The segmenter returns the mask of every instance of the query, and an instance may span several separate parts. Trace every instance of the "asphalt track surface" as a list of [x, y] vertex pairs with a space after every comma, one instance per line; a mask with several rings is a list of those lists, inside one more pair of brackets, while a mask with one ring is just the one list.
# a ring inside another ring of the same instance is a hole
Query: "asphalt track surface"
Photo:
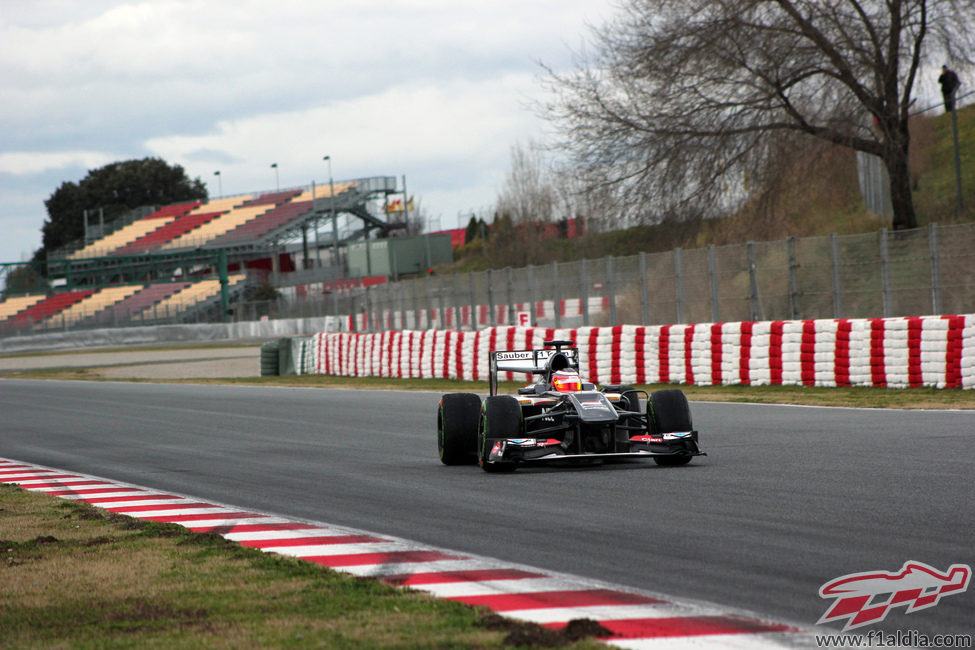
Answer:
[[[895, 572], [912, 559], [944, 571], [952, 564], [975, 564], [975, 412], [897, 411], [706, 403], [692, 403], [694, 422], [708, 456], [679, 469], [638, 462], [572, 469], [523, 469], [509, 475], [489, 475], [474, 467], [445, 467], [437, 461], [435, 439], [436, 394], [431, 393], [0, 379], [0, 456], [191, 495], [247, 508], [360, 528], [438, 546], [748, 610], [811, 628], [832, 602], [818, 596], [820, 585], [845, 574], [879, 570]], [[975, 585], [965, 593], [943, 598], [938, 606], [906, 615], [903, 607], [893, 609], [883, 623], [859, 630], [912, 630], [926, 634], [975, 633]]]

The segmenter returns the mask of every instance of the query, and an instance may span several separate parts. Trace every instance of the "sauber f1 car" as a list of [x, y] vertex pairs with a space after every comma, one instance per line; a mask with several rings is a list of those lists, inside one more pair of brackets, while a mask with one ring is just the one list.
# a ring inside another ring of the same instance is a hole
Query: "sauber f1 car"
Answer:
[[[452, 393], [443, 395], [439, 403], [437, 422], [437, 442], [441, 461], [448, 465], [477, 464], [487, 472], [512, 471], [521, 465], [581, 462], [630, 458], [653, 458], [658, 465], [674, 466], [687, 464], [694, 456], [705, 455], [698, 446], [698, 432], [693, 429], [689, 406], [683, 391], [673, 389], [656, 391], [651, 394], [628, 386], [608, 385], [600, 389], [580, 377], [578, 348], [572, 347], [572, 341], [545, 341], [542, 349], [489, 352], [489, 396], [482, 402], [478, 395], [470, 393]], [[518, 390], [516, 395], [498, 395], [498, 375], [502, 372], [531, 374], [536, 382]]]

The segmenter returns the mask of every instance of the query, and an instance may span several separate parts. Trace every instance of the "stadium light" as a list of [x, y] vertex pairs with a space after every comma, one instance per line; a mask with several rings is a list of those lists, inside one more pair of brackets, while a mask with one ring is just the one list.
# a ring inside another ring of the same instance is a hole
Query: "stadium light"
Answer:
[[278, 164], [275, 162], [269, 166], [275, 170], [276, 184], [276, 190], [278, 191], [280, 190], [279, 175], [278, 168]]
[[338, 245], [337, 222], [335, 207], [335, 200], [334, 183], [333, 179], [331, 159], [330, 155], [325, 155], [322, 159], [328, 163], [329, 173], [330, 195], [330, 201], [331, 215], [333, 230], [333, 249], [336, 265], [338, 262]]
[[214, 171], [214, 176], [216, 176], [218, 180], [218, 198], [222, 198], [222, 178], [220, 170]]

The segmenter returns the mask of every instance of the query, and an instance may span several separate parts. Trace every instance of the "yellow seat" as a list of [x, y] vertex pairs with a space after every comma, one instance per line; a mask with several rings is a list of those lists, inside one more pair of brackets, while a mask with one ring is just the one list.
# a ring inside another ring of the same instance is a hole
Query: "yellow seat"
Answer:
[[5, 320], [43, 300], [46, 296], [43, 294], [35, 294], [8, 298], [0, 303], [0, 321]]
[[47, 323], [47, 327], [69, 327], [87, 317], [92, 316], [130, 296], [142, 289], [144, 285], [123, 285], [102, 288], [86, 298], [70, 306], [59, 313], [52, 316]]
[[[151, 320], [174, 317], [191, 309], [201, 303], [212, 298], [216, 298], [220, 293], [220, 283], [218, 279], [209, 279], [195, 282], [182, 290], [164, 299], [137, 315], [133, 320]], [[232, 287], [246, 279], [246, 274], [233, 274], [228, 277], [228, 286]]]
[[76, 259], [105, 256], [118, 249], [173, 221], [176, 217], [140, 219], [112, 233], [89, 244], [83, 248], [73, 253], [68, 257]]
[[215, 238], [267, 212], [276, 206], [266, 204], [265, 205], [251, 206], [236, 208], [201, 225], [168, 242], [162, 246], [162, 250], [192, 247], [198, 247]]

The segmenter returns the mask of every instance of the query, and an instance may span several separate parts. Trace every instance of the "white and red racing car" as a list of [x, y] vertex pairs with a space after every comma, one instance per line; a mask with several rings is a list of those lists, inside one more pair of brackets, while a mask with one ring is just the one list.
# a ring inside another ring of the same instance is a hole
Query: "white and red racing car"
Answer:
[[[705, 455], [698, 446], [698, 432], [693, 429], [689, 405], [683, 392], [676, 389], [655, 391], [651, 394], [628, 386], [608, 385], [600, 389], [579, 377], [579, 350], [569, 341], [545, 341], [543, 349], [490, 352], [489, 365], [490, 395], [483, 401], [474, 393], [452, 393], [443, 395], [439, 404], [437, 420], [437, 443], [441, 461], [446, 465], [479, 464], [486, 472], [513, 471], [517, 466], [558, 462], [583, 462], [627, 458], [652, 458], [660, 465], [674, 466], [687, 464], [694, 456]], [[525, 373], [537, 378], [536, 382], [518, 390], [516, 395], [498, 395], [498, 376], [500, 372]]]

